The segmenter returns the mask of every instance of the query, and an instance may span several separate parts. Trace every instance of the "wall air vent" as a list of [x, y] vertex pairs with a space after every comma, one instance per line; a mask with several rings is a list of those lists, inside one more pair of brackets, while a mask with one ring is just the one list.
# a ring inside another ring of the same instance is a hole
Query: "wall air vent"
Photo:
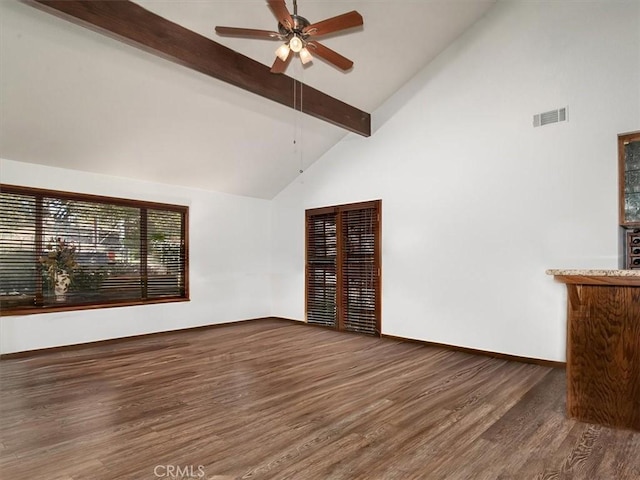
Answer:
[[533, 126], [536, 127], [543, 126], [549, 124], [567, 121], [567, 107], [562, 108], [534, 115], [533, 120]]

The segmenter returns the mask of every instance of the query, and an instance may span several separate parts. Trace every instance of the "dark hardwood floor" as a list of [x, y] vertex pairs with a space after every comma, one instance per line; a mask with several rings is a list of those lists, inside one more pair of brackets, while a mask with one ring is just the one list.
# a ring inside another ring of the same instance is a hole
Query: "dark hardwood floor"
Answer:
[[534, 479], [637, 480], [640, 476], [640, 433], [582, 423], [565, 418], [565, 371], [391, 340], [348, 334], [279, 320], [262, 320], [212, 329], [184, 332], [0, 362], [0, 479], [94, 480], [201, 479], [499, 479], [529, 480]]

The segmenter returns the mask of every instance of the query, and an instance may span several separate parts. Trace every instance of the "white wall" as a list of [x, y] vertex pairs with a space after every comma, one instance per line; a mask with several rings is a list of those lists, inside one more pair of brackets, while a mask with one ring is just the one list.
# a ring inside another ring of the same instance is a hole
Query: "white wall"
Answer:
[[[272, 211], [273, 314], [301, 320], [304, 315], [304, 208], [381, 198], [383, 208], [383, 304], [382, 330], [385, 334], [562, 362], [565, 358], [565, 289], [544, 273], [546, 268], [581, 267], [617, 268], [617, 133], [640, 129], [640, 1], [554, 2], [499, 2], [493, 10], [374, 114], [376, 130], [372, 138], [347, 137], [276, 197]], [[569, 122], [533, 129], [533, 114], [568, 105]]]
[[269, 237], [270, 201], [124, 179], [5, 160], [0, 160], [0, 179], [2, 183], [184, 205], [190, 206], [190, 302], [113, 308], [75, 312], [66, 312], [2, 317], [0, 321], [0, 354], [121, 337], [268, 316], [270, 307], [269, 276], [270, 271], [268, 242], [255, 240]]
[[[617, 267], [617, 202], [616, 133], [640, 129], [640, 5], [639, 1], [554, 2], [500, 2], [487, 16], [373, 114], [375, 133], [370, 139], [349, 135], [275, 198], [272, 202], [209, 192], [0, 160], [0, 180], [4, 183], [179, 204], [190, 205], [190, 302], [85, 311], [2, 317], [0, 321], [0, 354], [273, 315], [297, 319], [304, 318], [304, 209], [313, 207], [382, 198], [383, 202], [383, 333], [549, 360], [564, 360], [565, 289], [543, 273], [549, 267]], [[532, 129], [532, 114], [568, 105], [570, 122]]]

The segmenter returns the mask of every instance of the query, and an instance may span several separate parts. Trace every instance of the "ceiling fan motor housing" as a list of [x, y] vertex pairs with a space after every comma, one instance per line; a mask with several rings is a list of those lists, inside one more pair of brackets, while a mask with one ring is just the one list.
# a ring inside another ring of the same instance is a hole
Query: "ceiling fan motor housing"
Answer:
[[287, 36], [295, 34], [302, 38], [306, 37], [308, 35], [303, 34], [303, 29], [310, 25], [310, 23], [307, 19], [303, 17], [298, 15], [292, 14], [291, 17], [294, 24], [292, 29], [289, 29], [285, 26], [278, 22], [278, 29], [280, 34]]

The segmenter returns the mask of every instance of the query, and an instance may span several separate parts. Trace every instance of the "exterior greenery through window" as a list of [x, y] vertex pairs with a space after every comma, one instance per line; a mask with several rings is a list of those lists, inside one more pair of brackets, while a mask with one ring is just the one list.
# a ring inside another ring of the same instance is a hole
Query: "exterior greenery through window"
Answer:
[[188, 299], [187, 238], [188, 207], [1, 185], [0, 190], [0, 307], [2, 315], [32, 313], [42, 311], [89, 308], [127, 304], [135, 304]]

